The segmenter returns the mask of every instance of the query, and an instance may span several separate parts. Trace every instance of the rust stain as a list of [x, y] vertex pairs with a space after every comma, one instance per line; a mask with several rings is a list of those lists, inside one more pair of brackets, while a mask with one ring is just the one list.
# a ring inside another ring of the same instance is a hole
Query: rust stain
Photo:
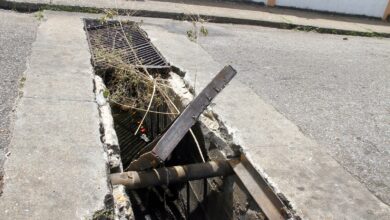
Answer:
[[267, 1], [266, 5], [269, 6], [275, 6], [276, 4], [276, 0], [267, 0]]
[[386, 8], [385, 9], [382, 19], [385, 20], [387, 19], [390, 14], [390, 0], [389, 0]]

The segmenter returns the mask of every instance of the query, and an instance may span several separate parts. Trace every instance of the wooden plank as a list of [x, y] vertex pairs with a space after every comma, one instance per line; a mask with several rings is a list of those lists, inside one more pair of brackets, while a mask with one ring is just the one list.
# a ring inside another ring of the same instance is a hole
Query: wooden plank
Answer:
[[206, 87], [202, 91], [185, 109], [178, 117], [169, 128], [161, 137], [152, 150], [153, 151], [141, 155], [139, 159], [132, 162], [127, 170], [142, 170], [157, 166], [157, 165], [166, 160], [166, 159], [172, 152], [184, 136], [195, 123], [200, 115], [217, 95], [231, 80], [237, 73], [231, 66], [227, 66], [222, 69]]
[[171, 153], [174, 149], [191, 127], [195, 124], [197, 120], [200, 115], [217, 95], [235, 75], [236, 71], [230, 66], [226, 66], [224, 69], [219, 72], [216, 76], [203, 90], [186, 108], [167, 131], [161, 138], [160, 140], [152, 150], [160, 159], [165, 160]]
[[267, 6], [275, 6], [276, 4], [276, 0], [267, 0], [266, 3]]
[[389, 0], [387, 6], [384, 11], [384, 13], [382, 18], [383, 20], [387, 20], [390, 14], [390, 0]]

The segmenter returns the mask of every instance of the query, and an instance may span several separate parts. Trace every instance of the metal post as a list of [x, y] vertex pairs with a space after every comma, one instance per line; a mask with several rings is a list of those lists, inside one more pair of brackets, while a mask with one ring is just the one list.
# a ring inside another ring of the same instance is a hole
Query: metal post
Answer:
[[164, 167], [147, 171], [130, 171], [122, 173], [111, 174], [110, 176], [111, 182], [114, 186], [120, 184], [124, 185], [129, 189], [136, 189], [143, 188], [151, 186], [164, 185], [168, 185], [173, 183], [184, 182], [201, 179], [220, 176], [224, 176], [233, 174], [233, 170], [230, 164], [233, 161], [209, 161], [211, 162], [193, 164], [181, 166], [168, 167]]

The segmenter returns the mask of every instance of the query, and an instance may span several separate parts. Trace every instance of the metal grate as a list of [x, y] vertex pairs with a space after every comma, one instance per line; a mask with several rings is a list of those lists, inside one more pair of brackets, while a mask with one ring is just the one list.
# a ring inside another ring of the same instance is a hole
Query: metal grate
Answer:
[[103, 24], [99, 20], [85, 19], [85, 25], [92, 55], [94, 67], [100, 70], [105, 70], [111, 67], [103, 60], [99, 59], [98, 53], [100, 48], [103, 51], [112, 52], [120, 56], [122, 60], [129, 64], [134, 65], [139, 68], [144, 67], [152, 72], [158, 71], [161, 73], [169, 72], [170, 68], [171, 68], [169, 64], [151, 42], [146, 33], [134, 22], [127, 21], [119, 23], [119, 21], [109, 21]]
[[[142, 115], [135, 111], [131, 112], [127, 110], [122, 110], [117, 106], [112, 108], [114, 122], [116, 131], [118, 138], [121, 151], [121, 156], [122, 162], [124, 167], [127, 167], [133, 159], [140, 155], [138, 154], [147, 148], [145, 147], [168, 127], [172, 120], [169, 116], [160, 114], [151, 113], [147, 115], [144, 122], [145, 132], [134, 135], [137, 128], [142, 117]], [[152, 111], [166, 111], [168, 107], [164, 106], [158, 107]], [[147, 142], [141, 138], [141, 134], [145, 134], [150, 141]]]

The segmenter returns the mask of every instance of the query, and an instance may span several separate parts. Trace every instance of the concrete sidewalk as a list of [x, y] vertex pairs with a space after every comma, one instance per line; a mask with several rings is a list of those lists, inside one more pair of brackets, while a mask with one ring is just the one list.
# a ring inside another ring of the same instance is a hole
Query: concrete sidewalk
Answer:
[[26, 69], [26, 58], [30, 55], [32, 44], [35, 40], [36, 32], [38, 27], [38, 23], [31, 14], [22, 14], [11, 11], [0, 10], [0, 28], [1, 32], [0, 37], [0, 79], [0, 133], [0, 195], [1, 193], [1, 183], [4, 159], [5, 161], [8, 146], [11, 139], [14, 121], [14, 108], [17, 103], [19, 92], [19, 80], [23, 82], [23, 73]]
[[39, 27], [36, 40], [33, 44], [32, 53], [27, 65], [25, 86], [23, 90], [24, 94], [17, 109], [16, 121], [13, 136], [9, 149], [10, 155], [6, 161], [4, 169], [5, 173], [5, 180], [4, 191], [0, 198], [0, 219], [90, 219], [95, 212], [105, 208], [106, 195], [110, 193], [107, 182], [106, 154], [99, 138], [99, 115], [93, 89], [93, 71], [90, 61], [90, 55], [85, 33], [83, 29], [83, 22], [80, 18], [66, 15], [48, 15]]
[[[305, 219], [370, 219], [374, 220], [381, 219], [390, 219], [390, 208], [371, 193], [365, 186], [349, 173], [320, 146], [316, 141], [302, 133], [299, 128], [260, 97], [250, 88], [235, 78], [215, 100], [212, 108], [214, 113], [218, 116], [219, 121], [226, 126], [234, 141], [250, 159], [252, 163], [267, 179], [276, 190], [284, 195], [291, 203], [301, 217]], [[185, 33], [172, 31], [169, 27], [179, 29], [180, 24], [176, 21], [151, 19], [142, 18], [143, 22], [142, 28], [147, 32], [153, 43], [170, 63], [185, 73], [184, 80], [188, 85], [193, 85], [196, 80], [196, 91], [201, 91], [209, 81], [224, 65], [215, 61], [205, 50], [195, 43], [189, 41]]]
[[200, 3], [195, 4], [191, 3], [186, 4], [173, 2], [159, 1], [96, 0], [81, 1], [73, 0], [5, 0], [0, 2], [0, 7], [11, 9], [28, 10], [39, 10], [46, 9], [70, 11], [91, 12], [102, 12], [102, 9], [111, 9], [115, 8], [120, 9], [123, 14], [130, 13], [139, 16], [143, 16], [165, 18], [182, 19], [184, 15], [198, 14], [209, 18], [211, 22], [221, 22], [258, 25], [289, 29], [296, 29], [308, 31], [312, 30], [325, 33], [332, 33], [365, 36], [373, 36], [390, 37], [390, 23], [378, 20], [325, 14], [303, 11], [275, 8], [267, 8], [262, 6], [237, 4], [222, 2], [212, 4]]

